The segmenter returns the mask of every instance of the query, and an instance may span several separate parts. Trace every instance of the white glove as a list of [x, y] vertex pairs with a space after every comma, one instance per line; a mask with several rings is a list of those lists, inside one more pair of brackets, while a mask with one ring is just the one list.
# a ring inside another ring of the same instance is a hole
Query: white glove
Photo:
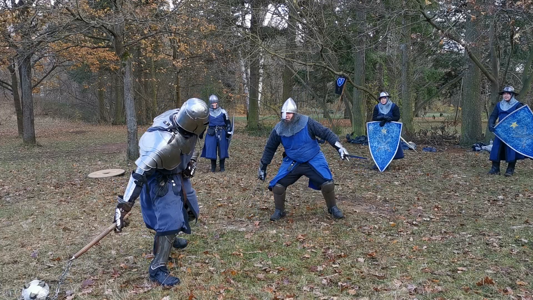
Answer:
[[349, 154], [345, 148], [339, 143], [341, 142], [336, 142], [335, 145], [337, 148], [337, 152], [338, 150], [341, 159], [350, 161], [349, 160], [348, 156]]

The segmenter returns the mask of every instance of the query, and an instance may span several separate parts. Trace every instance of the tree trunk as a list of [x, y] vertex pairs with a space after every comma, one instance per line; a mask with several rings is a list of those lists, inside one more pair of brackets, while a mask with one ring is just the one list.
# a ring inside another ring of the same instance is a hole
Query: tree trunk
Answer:
[[106, 118], [105, 107], [105, 90], [104, 86], [105, 82], [104, 76], [105, 76], [103, 71], [99, 71], [98, 76], [97, 88], [98, 108], [98, 120], [101, 124], [107, 122]]
[[124, 55], [123, 61], [124, 73], [124, 98], [126, 117], [127, 130], [128, 134], [127, 142], [127, 158], [130, 160], [136, 160], [139, 156], [138, 142], [137, 131], [137, 123], [135, 106], [134, 95], [133, 82], [132, 59], [129, 55]]
[[36, 145], [36, 139], [34, 123], [34, 110], [33, 105], [32, 84], [31, 80], [32, 76], [32, 71], [31, 60], [32, 54], [26, 53], [20, 53], [22, 58], [19, 62], [19, 74], [21, 90], [22, 101], [23, 121], [23, 144]]
[[[250, 83], [249, 106], [247, 114], [247, 127], [252, 130], [256, 130], [259, 126], [259, 100], [260, 66], [260, 57], [258, 53], [256, 53], [251, 57], [250, 68]], [[260, 37], [259, 33], [258, 11], [258, 7], [251, 7], [252, 11], [250, 23], [250, 32], [256, 36], [256, 39]]]
[[[480, 103], [481, 81], [481, 74], [480, 70], [474, 62], [465, 54], [465, 58], [467, 66], [463, 80], [461, 119], [462, 117], [461, 136], [460, 141], [462, 145], [470, 145], [481, 140], [481, 107]], [[469, 44], [474, 44], [475, 40], [478, 36], [478, 32], [477, 28], [478, 24], [477, 18], [467, 18], [466, 23], [465, 42]], [[472, 47], [471, 51], [476, 55], [479, 55], [479, 51], [477, 47]]]
[[[363, 27], [366, 22], [366, 13], [362, 8], [356, 12], [356, 18], [359, 23], [357, 37], [354, 45], [353, 52], [355, 64], [354, 65], [354, 83], [360, 86], [365, 86], [365, 54], [366, 56], [365, 45], [366, 42], [365, 35], [361, 33], [365, 31]], [[366, 126], [366, 101], [364, 92], [354, 87], [353, 89], [352, 114], [352, 129], [354, 137], [358, 136], [365, 135], [366, 131], [365, 124]]]
[[[500, 63], [498, 49], [498, 40], [496, 30], [496, 25], [494, 20], [490, 26], [489, 32], [490, 38], [489, 44], [490, 49], [489, 53], [491, 68], [491, 72], [494, 78], [499, 78], [499, 67]], [[496, 104], [499, 100], [499, 86], [498, 82], [489, 81], [490, 89], [490, 95], [487, 115], [487, 119], [494, 108]], [[489, 125], [487, 121], [485, 139], [486, 143], [487, 142], [494, 137], [494, 134], [489, 131], [488, 128]], [[475, 55], [479, 55], [479, 51], [474, 51], [477, 47], [472, 51]], [[466, 75], [468, 76], [468, 71]]]
[[[292, 60], [294, 56], [293, 54], [297, 45], [295, 41], [296, 37], [296, 32], [294, 19], [290, 16], [295, 14], [294, 10], [294, 6], [290, 5], [288, 6], [289, 12], [287, 19], [287, 31], [285, 47], [287, 53], [286, 57]], [[293, 91], [292, 91], [294, 83], [293, 76], [293, 70], [291, 61], [285, 60], [284, 67], [282, 75], [283, 85], [282, 97], [281, 98], [283, 102], [290, 97], [293, 97]]]
[[11, 82], [14, 104], [16, 113], [17, 121], [18, 135], [21, 136], [23, 135], [23, 115], [20, 96], [19, 91], [19, 84], [16, 69], [15, 63], [13, 63], [8, 66], [8, 69], [11, 75]]
[[400, 46], [402, 57], [401, 84], [401, 98], [402, 102], [401, 109], [401, 119], [407, 136], [411, 136], [414, 135], [413, 115], [413, 110], [414, 106], [410, 91], [410, 78], [411, 80], [410, 67], [411, 29], [409, 16], [405, 12], [402, 19], [402, 38], [403, 42]]
[[151, 77], [151, 102], [150, 107], [149, 120], [153, 120], [157, 114], [157, 104], [158, 106], [157, 95], [158, 87], [157, 76], [155, 68], [155, 63], [153, 58], [151, 58], [151, 67], [150, 71]]
[[116, 125], [120, 124], [124, 124], [124, 81], [122, 75], [121, 77], [122, 72], [118, 72], [120, 73], [115, 75], [115, 83], [116, 83], [114, 87], [115, 93], [115, 107], [114, 120], [113, 124]]

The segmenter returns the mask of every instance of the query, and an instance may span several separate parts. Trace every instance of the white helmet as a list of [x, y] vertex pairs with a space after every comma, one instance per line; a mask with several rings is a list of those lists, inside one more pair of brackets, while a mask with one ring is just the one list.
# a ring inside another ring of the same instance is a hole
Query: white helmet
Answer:
[[295, 101], [291, 98], [289, 97], [284, 103], [281, 110], [282, 114], [282, 119], [283, 121], [286, 117], [286, 113], [297, 113], [297, 107]]

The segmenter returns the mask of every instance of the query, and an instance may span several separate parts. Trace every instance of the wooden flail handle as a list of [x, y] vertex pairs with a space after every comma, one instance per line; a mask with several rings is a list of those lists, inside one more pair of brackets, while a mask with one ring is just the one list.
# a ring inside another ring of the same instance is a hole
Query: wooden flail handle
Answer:
[[[114, 223], [110, 225], [103, 231], [90, 242], [80, 250], [71, 257], [70, 260], [73, 260], [79, 257], [100, 241], [102, 239], [112, 231], [116, 228], [116, 224]], [[131, 211], [125, 215], [123, 219], [126, 220], [129, 216], [131, 213]]]

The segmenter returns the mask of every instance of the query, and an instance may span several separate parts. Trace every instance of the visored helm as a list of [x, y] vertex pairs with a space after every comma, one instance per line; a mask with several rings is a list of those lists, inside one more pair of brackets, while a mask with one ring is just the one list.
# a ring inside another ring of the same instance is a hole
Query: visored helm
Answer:
[[502, 95], [504, 93], [508, 93], [514, 95], [518, 95], [518, 93], [516, 93], [514, 87], [512, 86], [507, 86], [498, 94]]
[[186, 131], [194, 134], [199, 135], [204, 131], [209, 121], [208, 117], [209, 115], [209, 110], [207, 104], [203, 100], [196, 98], [191, 98], [184, 103], [175, 117], [175, 122], [182, 128]]
[[213, 94], [214, 95], [210, 95], [209, 99], [209, 103], [210, 105], [214, 103], [218, 103], [219, 101], [218, 97], [217, 96]]
[[282, 114], [282, 119], [283, 121], [286, 117], [286, 113], [297, 113], [297, 107], [295, 102], [292, 98], [288, 98], [284, 103], [281, 110]]

